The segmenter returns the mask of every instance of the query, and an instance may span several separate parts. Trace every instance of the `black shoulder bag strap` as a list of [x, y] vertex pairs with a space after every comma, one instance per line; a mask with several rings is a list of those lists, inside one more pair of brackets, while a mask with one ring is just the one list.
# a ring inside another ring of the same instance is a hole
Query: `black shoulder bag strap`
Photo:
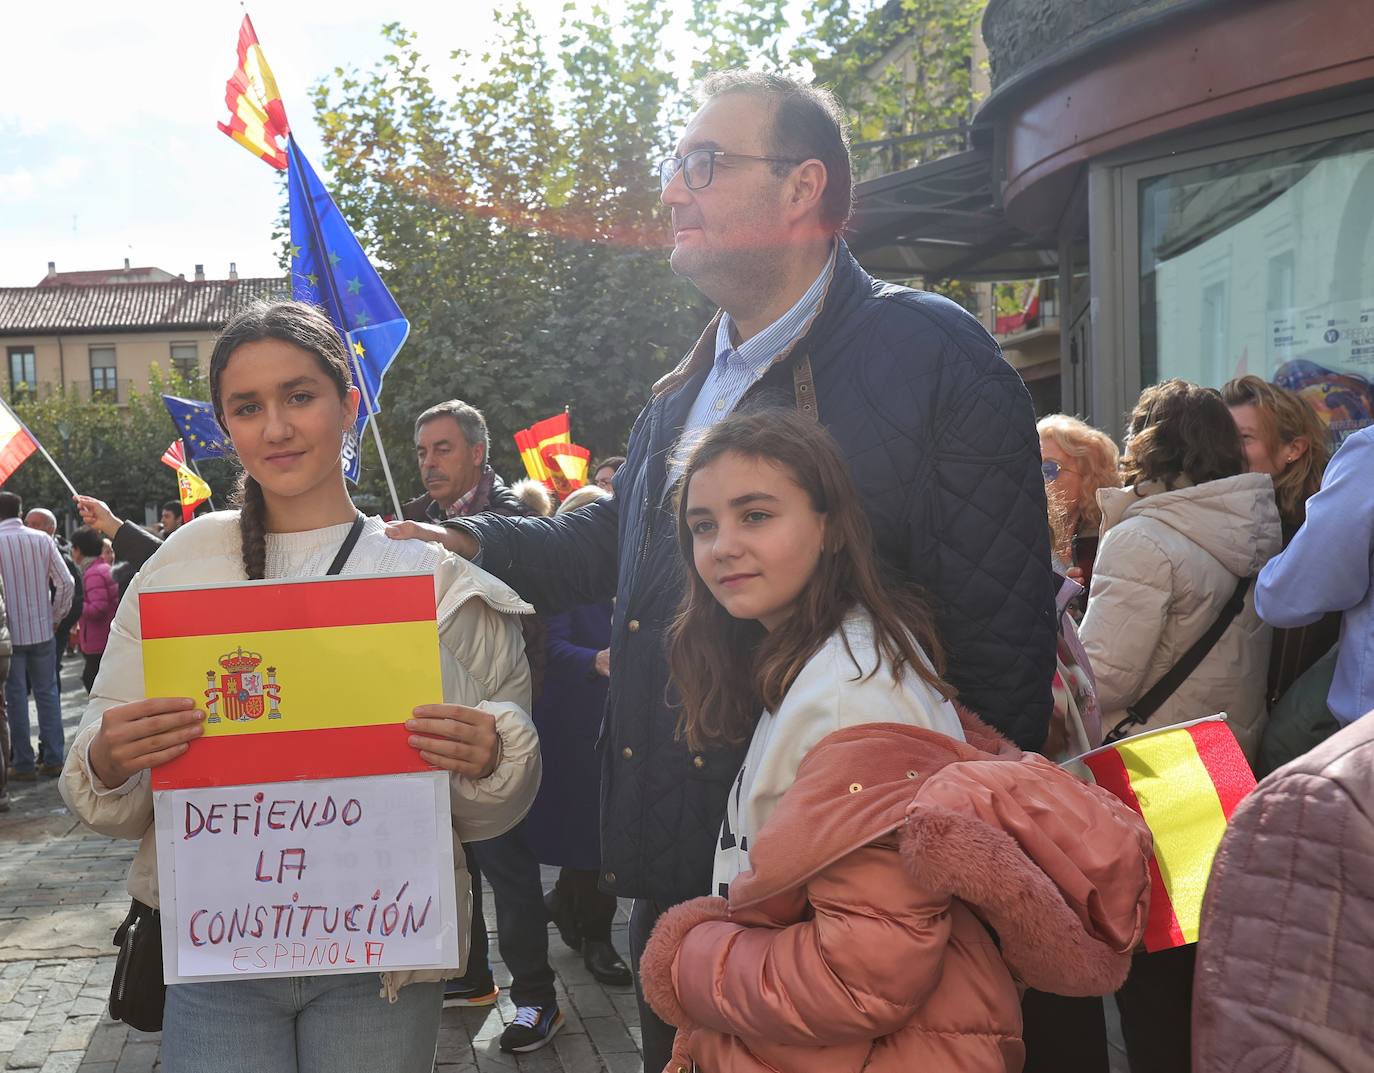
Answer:
[[351, 527], [326, 573], [326, 577], [340, 574], [350, 555], [359, 539], [365, 523], [365, 517], [360, 511], [356, 515]]
[[1231, 596], [1212, 625], [1179, 659], [1171, 669], [1146, 693], [1134, 704], [1127, 708], [1127, 715], [1102, 740], [1106, 745], [1123, 739], [1131, 727], [1144, 724], [1199, 666], [1243, 608], [1246, 595], [1253, 580], [1247, 576], [1239, 579]]

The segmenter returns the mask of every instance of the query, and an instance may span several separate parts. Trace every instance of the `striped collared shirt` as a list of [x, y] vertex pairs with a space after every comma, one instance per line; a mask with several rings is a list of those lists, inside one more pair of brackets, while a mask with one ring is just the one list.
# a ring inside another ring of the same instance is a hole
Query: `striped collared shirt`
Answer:
[[718, 324], [714, 362], [687, 417], [678, 449], [674, 451], [671, 486], [685, 467], [685, 457], [692, 444], [715, 423], [732, 412], [750, 386], [765, 375], [780, 353], [787, 349], [807, 328], [817, 312], [833, 272], [838, 246], [833, 246], [829, 259], [816, 279], [791, 309], [763, 330], [737, 346], [732, 345], [732, 320], [728, 313], [722, 315]]
[[27, 528], [19, 518], [0, 520], [0, 577], [3, 581], [12, 645], [38, 644], [53, 639], [55, 626], [71, 607], [74, 591], [73, 580], [64, 563], [53, 538], [42, 532]]

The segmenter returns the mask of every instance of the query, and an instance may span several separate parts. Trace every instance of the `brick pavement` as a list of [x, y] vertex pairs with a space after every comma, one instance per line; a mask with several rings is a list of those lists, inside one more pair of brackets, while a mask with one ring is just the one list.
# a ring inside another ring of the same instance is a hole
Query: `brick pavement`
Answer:
[[[83, 832], [64, 807], [53, 779], [11, 785], [12, 811], [0, 815], [0, 1068], [49, 1073], [148, 1073], [159, 1068], [160, 1035], [140, 1033], [110, 1019], [104, 1014], [114, 963], [109, 937], [129, 906], [123, 880], [135, 846]], [[550, 961], [557, 975], [556, 989], [567, 1023], [549, 1047], [526, 1056], [502, 1055], [496, 1041], [515, 1013], [504, 991], [496, 1006], [484, 1009], [445, 1010], [443, 1014], [436, 1069], [440, 1073], [638, 1073], [641, 1067], [637, 1013], [632, 989], [600, 986], [550, 928]], [[68, 659], [63, 678], [63, 709], [68, 741], [79, 723], [85, 696], [76, 662]], [[625, 955], [628, 903], [622, 903], [613, 926], [613, 942]], [[510, 977], [495, 950], [494, 919], [490, 919], [494, 975], [504, 988]], [[549, 868], [544, 878], [550, 887], [555, 873]]]

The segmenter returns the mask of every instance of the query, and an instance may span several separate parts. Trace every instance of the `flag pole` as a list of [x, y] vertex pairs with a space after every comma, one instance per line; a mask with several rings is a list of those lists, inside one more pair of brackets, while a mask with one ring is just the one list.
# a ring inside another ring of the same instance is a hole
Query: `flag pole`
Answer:
[[50, 465], [74, 496], [80, 495], [64, 472], [53, 459], [36, 435], [34, 435], [27, 425], [4, 399], [0, 399], [0, 406], [13, 417], [16, 422], [29, 438], [43, 457]]
[[[183, 451], [186, 456], [188, 465], [195, 474], [204, 482], [204, 479], [189, 451], [186, 451], [183, 439]], [[212, 512], [218, 509], [215, 505], [212, 496], [206, 500]], [[208, 488], [208, 481], [206, 483]]]
[[[331, 267], [322, 271], [323, 279], [329, 290], [333, 308], [339, 317], [336, 327], [341, 331], [367, 412], [366, 423], [371, 424], [380, 459], [397, 520], [402, 518], [401, 505], [375, 418], [375, 408], [362, 368], [361, 357], [353, 348], [349, 333], [342, 322], [343, 314], [343, 304], [337, 289], [337, 284]], [[319, 220], [312, 200], [305, 197], [306, 218], [317, 250], [324, 251], [326, 247], [321, 233]], [[294, 140], [294, 135], [288, 135], [288, 157], [292, 148], [299, 152]]]

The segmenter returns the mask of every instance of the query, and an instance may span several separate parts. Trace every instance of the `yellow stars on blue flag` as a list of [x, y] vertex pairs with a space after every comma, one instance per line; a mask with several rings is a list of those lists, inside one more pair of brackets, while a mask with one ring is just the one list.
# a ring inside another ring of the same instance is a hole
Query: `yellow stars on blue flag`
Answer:
[[186, 448], [188, 459], [195, 460], [223, 457], [231, 453], [227, 438], [219, 426], [210, 403], [197, 400], [191, 400], [164, 394], [162, 398]]

